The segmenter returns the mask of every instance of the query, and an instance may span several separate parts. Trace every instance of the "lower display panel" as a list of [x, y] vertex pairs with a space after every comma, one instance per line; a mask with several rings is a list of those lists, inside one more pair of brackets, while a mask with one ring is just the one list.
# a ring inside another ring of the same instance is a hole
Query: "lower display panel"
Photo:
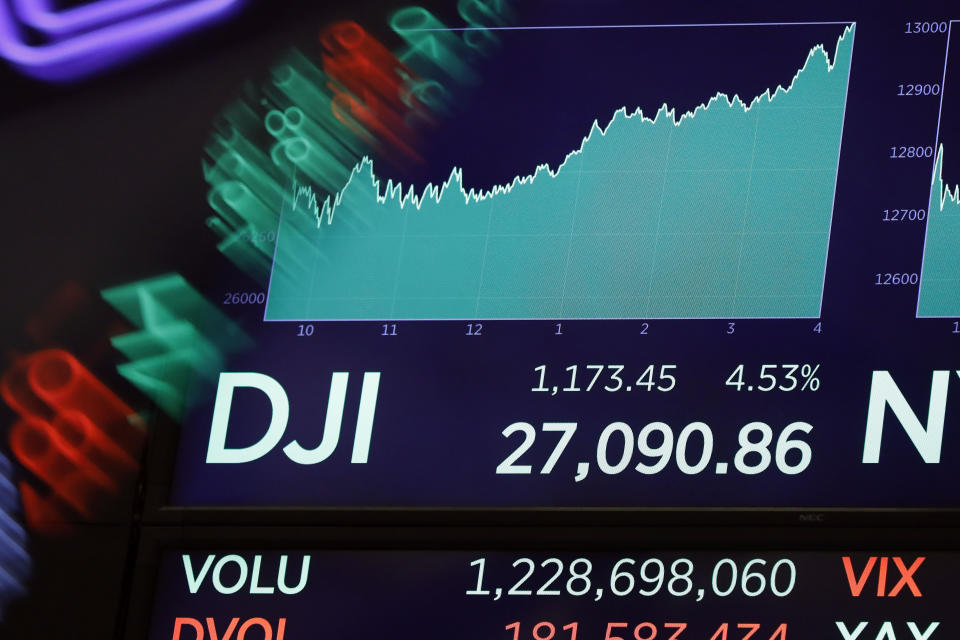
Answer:
[[131, 626], [132, 637], [181, 640], [297, 640], [305, 638], [451, 638], [496, 640], [815, 640], [830, 638], [857, 640], [936, 640], [960, 637], [960, 614], [952, 581], [960, 569], [960, 552], [939, 545], [861, 549], [836, 546], [772, 549], [766, 546], [700, 550], [633, 548], [600, 544], [571, 545], [505, 548], [491, 540], [496, 550], [424, 549], [422, 539], [415, 549], [338, 548], [321, 543], [261, 544], [208, 543], [210, 539], [157, 547], [148, 566], [152, 605]]

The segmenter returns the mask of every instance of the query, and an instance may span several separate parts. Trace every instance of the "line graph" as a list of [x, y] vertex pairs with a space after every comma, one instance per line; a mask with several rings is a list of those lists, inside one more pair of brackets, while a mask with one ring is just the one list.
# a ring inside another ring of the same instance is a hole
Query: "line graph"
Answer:
[[555, 169], [545, 162], [509, 182], [486, 188], [466, 187], [464, 170], [454, 165], [445, 181], [419, 189], [378, 176], [373, 159], [359, 161], [339, 192], [320, 201], [310, 185], [294, 183], [283, 207], [265, 316], [265, 320], [667, 318], [818, 317], [820, 308], [855, 27], [848, 25], [833, 47], [813, 43], [792, 77], [748, 100], [718, 92], [689, 112], [664, 105], [651, 117], [625, 106], [585, 127], [580, 142]]
[[948, 89], [956, 92], [952, 78], [948, 78], [948, 68], [952, 69], [952, 76], [956, 76], [956, 64], [949, 66], [952, 28], [957, 21], [949, 22], [944, 58], [944, 66], [941, 81], [941, 94], [937, 125], [936, 150], [931, 179], [917, 309], [917, 317], [960, 317], [960, 186], [947, 184], [944, 178], [945, 146], [942, 140], [941, 129], [945, 95]]
[[960, 317], [960, 186], [951, 186], [943, 184], [942, 171], [944, 156], [944, 148], [942, 144], [937, 153], [928, 211], [928, 217], [922, 275], [922, 284], [919, 295], [918, 317]]

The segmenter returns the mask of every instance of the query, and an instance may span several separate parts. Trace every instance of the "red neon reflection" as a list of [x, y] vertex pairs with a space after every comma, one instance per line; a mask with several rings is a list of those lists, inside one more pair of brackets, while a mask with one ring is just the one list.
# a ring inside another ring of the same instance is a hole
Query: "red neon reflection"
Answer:
[[25, 520], [28, 527], [33, 531], [51, 536], [64, 534], [69, 530], [60, 501], [54, 496], [48, 496], [40, 495], [29, 483], [22, 481], [19, 485]]
[[98, 444], [105, 444], [110, 441], [132, 456], [137, 457], [145, 441], [145, 429], [135, 418], [133, 410], [102, 383], [74, 357], [64, 350], [52, 349], [34, 353], [16, 362], [0, 381], [0, 393], [9, 405], [23, 417], [39, 417], [51, 420], [56, 416], [80, 413], [96, 426], [89, 436]]
[[25, 517], [34, 530], [49, 532], [61, 529], [64, 504], [85, 519], [93, 518], [135, 474], [145, 438], [145, 429], [132, 410], [68, 352], [56, 349], [37, 352], [15, 362], [0, 381], [0, 395], [22, 417], [9, 432], [11, 449], [21, 463], [49, 488], [49, 496], [42, 496], [25, 482], [21, 486]]
[[399, 61], [390, 51], [355, 22], [344, 21], [331, 24], [320, 33], [320, 41], [324, 49], [322, 57], [324, 70], [333, 80], [328, 86], [335, 94], [332, 106], [334, 115], [355, 133], [368, 141], [369, 134], [410, 159], [422, 160], [412, 147], [415, 135], [406, 118], [410, 111], [422, 110], [423, 106], [407, 90], [407, 83], [417, 75]]
[[26, 418], [17, 422], [10, 432], [10, 444], [13, 452], [24, 466], [31, 471], [77, 512], [86, 518], [91, 518], [96, 512], [97, 507], [106, 502], [110, 495], [117, 490], [116, 482], [99, 469], [77, 449], [56, 432], [50, 423], [34, 418]]

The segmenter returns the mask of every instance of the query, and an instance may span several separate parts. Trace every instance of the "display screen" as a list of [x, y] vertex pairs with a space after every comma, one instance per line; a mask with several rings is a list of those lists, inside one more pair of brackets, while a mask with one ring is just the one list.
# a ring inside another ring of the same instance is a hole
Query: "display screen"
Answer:
[[198, 640], [219, 638], [295, 640], [318, 637], [475, 638], [485, 640], [650, 640], [659, 639], [690, 640], [886, 639], [937, 640], [956, 637], [960, 627], [950, 583], [960, 564], [957, 554], [905, 552], [745, 552], [567, 553], [394, 551], [243, 553], [193, 551], [162, 556], [149, 639]]
[[960, 49], [949, 17], [918, 22], [906, 9], [878, 6], [861, 13], [832, 5], [816, 12], [772, 5], [761, 15], [734, 15], [706, 2], [672, 9], [623, 3], [478, 2], [443, 8], [408, 7], [312, 26], [290, 52], [250, 74], [250, 80], [213, 122], [202, 160], [219, 287], [198, 288], [176, 275], [107, 288], [102, 295], [162, 346], [115, 342], [130, 359], [120, 371], [181, 423], [166, 501], [178, 507], [924, 507], [960, 507], [960, 126]]
[[448, 637], [506, 640], [959, 640], [960, 489], [960, 2], [512, 0], [0, 0], [0, 213], [3, 217], [0, 401], [0, 638], [267, 640]]

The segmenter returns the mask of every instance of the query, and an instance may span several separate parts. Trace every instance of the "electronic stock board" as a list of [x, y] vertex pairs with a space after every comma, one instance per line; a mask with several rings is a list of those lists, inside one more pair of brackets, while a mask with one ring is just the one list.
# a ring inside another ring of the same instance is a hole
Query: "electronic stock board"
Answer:
[[394, 7], [378, 21], [334, 20], [259, 72], [215, 120], [202, 157], [211, 232], [225, 265], [214, 297], [175, 273], [103, 289], [103, 298], [147, 331], [169, 337], [167, 359], [187, 372], [178, 387], [157, 374], [157, 355], [127, 347], [126, 374], [183, 424], [166, 445], [151, 504], [193, 514], [206, 508], [310, 511], [338, 509], [577, 510], [830, 510], [953, 509], [958, 506], [960, 357], [957, 175], [950, 167], [960, 90], [949, 19], [917, 21], [888, 8], [869, 12], [826, 4], [815, 16], [787, 4], [748, 15], [699, 6], [695, 12], [617, 4], [462, 2], [455, 7]]
[[[81, 514], [118, 477], [133, 478], [144, 445], [148, 454], [139, 556], [128, 627], [131, 637], [250, 640], [385, 634], [545, 640], [952, 639], [960, 629], [949, 584], [960, 563], [956, 542], [934, 527], [957, 525], [960, 481], [960, 55], [957, 9], [942, 1], [899, 6], [812, 2], [729, 7], [705, 2], [650, 6], [635, 3], [462, 0], [411, 5], [381, 2], [307, 12], [214, 108], [190, 158], [197, 181], [173, 226], [191, 220], [182, 255], [161, 268], [96, 275], [97, 295], [127, 330], [111, 334], [116, 376], [156, 410], [135, 412], [66, 350], [46, 350], [21, 360], [3, 382], [6, 402], [23, 417], [36, 396], [57, 413], [50, 423], [28, 416], [10, 431], [14, 457]], [[27, 446], [47, 430], [83, 431], [85, 446], [52, 461]], [[805, 538], [817, 525], [876, 526]], [[459, 537], [439, 532], [454, 524], [492, 528]], [[330, 528], [349, 527], [350, 543], [328, 541]], [[79, 479], [58, 486], [65, 468]]]

